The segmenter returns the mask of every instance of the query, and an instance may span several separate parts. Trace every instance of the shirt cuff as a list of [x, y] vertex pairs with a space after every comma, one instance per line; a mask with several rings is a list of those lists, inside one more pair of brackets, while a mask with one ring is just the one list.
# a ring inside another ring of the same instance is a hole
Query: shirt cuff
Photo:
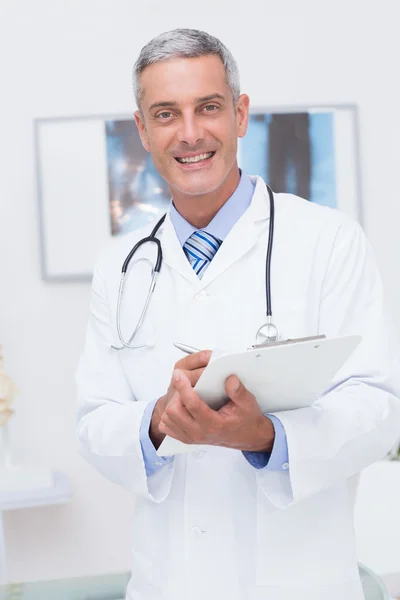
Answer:
[[280, 420], [275, 415], [266, 414], [273, 424], [275, 432], [275, 438], [273, 448], [271, 453], [265, 452], [255, 452], [243, 451], [243, 454], [246, 459], [254, 468], [259, 469], [267, 467], [268, 470], [281, 471], [288, 470], [289, 466], [288, 457], [288, 450], [286, 434], [285, 430]]
[[155, 474], [165, 465], [169, 463], [173, 460], [172, 456], [163, 458], [157, 455], [156, 450], [149, 436], [149, 432], [153, 411], [158, 399], [157, 399], [149, 403], [143, 415], [139, 435], [147, 478]]

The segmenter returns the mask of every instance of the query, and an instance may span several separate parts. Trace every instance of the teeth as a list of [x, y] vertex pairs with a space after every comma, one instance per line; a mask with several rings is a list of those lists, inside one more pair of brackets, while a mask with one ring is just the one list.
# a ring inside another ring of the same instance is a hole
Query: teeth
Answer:
[[208, 152], [210, 153], [204, 153], [197, 156], [186, 158], [177, 158], [178, 161], [182, 163], [195, 163], [209, 158], [212, 156], [213, 152]]

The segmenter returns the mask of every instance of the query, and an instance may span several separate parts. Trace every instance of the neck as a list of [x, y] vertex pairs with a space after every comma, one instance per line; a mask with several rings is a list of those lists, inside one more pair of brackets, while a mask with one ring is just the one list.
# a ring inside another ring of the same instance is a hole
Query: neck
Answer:
[[240, 172], [236, 163], [234, 167], [225, 180], [218, 188], [209, 193], [197, 195], [188, 195], [176, 190], [171, 190], [173, 202], [176, 208], [185, 220], [198, 229], [206, 227], [212, 220], [225, 203], [232, 195], [238, 186], [240, 181]]

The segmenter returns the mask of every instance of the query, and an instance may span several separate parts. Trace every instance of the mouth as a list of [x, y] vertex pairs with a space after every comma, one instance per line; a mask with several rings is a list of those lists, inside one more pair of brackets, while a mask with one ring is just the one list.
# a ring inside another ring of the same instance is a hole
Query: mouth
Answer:
[[175, 157], [175, 160], [181, 164], [189, 164], [187, 165], [193, 164], [204, 163], [204, 162], [209, 160], [214, 156], [216, 152], [214, 151], [212, 152], [202, 153], [194, 156], [186, 157]]

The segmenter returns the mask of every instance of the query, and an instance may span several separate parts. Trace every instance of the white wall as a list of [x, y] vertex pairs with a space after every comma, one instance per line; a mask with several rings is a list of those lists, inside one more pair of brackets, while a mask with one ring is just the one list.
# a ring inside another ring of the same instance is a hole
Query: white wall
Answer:
[[[0, 342], [4, 347], [7, 369], [17, 382], [21, 391], [12, 425], [13, 442], [17, 458], [27, 464], [46, 463], [69, 474], [75, 490], [73, 502], [65, 507], [19, 511], [5, 515], [10, 578], [14, 580], [62, 577], [129, 568], [129, 495], [101, 478], [77, 456], [74, 437], [74, 370], [81, 349], [88, 310], [89, 284], [45, 284], [40, 278], [32, 119], [38, 117], [128, 113], [133, 109], [130, 75], [131, 67], [142, 45], [157, 33], [180, 26], [202, 28], [222, 38], [237, 58], [242, 74], [242, 90], [248, 92], [254, 105], [281, 105], [356, 102], [360, 111], [364, 226], [373, 244], [393, 307], [399, 306], [400, 290], [398, 279], [398, 225], [400, 214], [398, 190], [400, 121], [398, 0], [381, 0], [379, 4], [350, 0], [333, 2], [251, 0], [236, 6], [233, 2], [209, 0], [199, 2], [112, 0], [0, 0], [0, 92], [1, 114], [0, 139]], [[397, 547], [400, 531], [393, 531], [393, 551], [400, 557]], [[372, 504], [370, 520], [380, 519]], [[400, 477], [392, 483], [400, 488]]]

